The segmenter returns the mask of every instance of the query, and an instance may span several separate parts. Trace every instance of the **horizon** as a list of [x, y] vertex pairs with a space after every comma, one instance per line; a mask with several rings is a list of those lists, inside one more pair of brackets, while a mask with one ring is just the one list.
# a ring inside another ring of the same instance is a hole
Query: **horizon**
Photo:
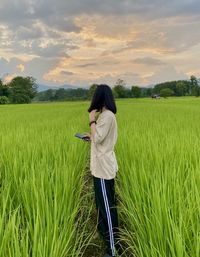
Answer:
[[200, 70], [197, 65], [200, 48], [200, 36], [198, 32], [200, 23], [200, 2], [196, 0], [171, 1], [167, 2], [155, 0], [150, 3], [146, 0], [133, 2], [129, 0], [125, 1], [114, 0], [110, 1], [84, 0], [78, 3], [61, 1], [57, 3], [51, 0], [45, 0], [40, 2], [25, 0], [21, 0], [16, 3], [10, 0], [2, 0], [0, 10], [0, 77], [7, 82], [16, 76], [33, 76], [38, 84], [50, 87], [56, 86], [61, 87], [65, 84], [77, 87], [86, 88], [92, 84], [103, 84], [114, 85], [118, 78], [125, 80], [127, 87], [134, 85], [145, 87], [168, 81], [189, 79], [191, 75], [200, 78]]
[[[68, 89], [76, 89], [78, 88], [89, 89], [91, 85], [84, 86], [74, 85], [65, 84], [61, 85], [51, 85], [52, 89], [57, 89], [61, 88]], [[165, 84], [163, 83], [172, 82], [174, 81], [172, 80], [168, 81], [163, 81], [158, 83], [158, 84], [144, 85], [141, 86], [137, 85], [129, 85], [125, 84], [124, 87], [130, 89], [131, 89], [132, 86], [137, 86], [141, 88], [152, 88], [159, 84]], [[37, 85], [40, 87], [44, 87], [51, 88], [48, 85], [40, 84]], [[174, 80], [175, 81], [190, 81], [190, 78], [186, 79]], [[110, 86], [112, 88], [116, 85], [107, 85]], [[197, 78], [198, 82], [200, 79], [200, 78]]]

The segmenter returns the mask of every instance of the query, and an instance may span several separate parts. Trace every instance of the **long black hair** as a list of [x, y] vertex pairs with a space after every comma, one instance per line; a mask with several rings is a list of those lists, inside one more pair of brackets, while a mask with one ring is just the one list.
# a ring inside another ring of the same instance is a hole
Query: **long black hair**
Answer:
[[96, 88], [93, 95], [90, 107], [88, 108], [88, 112], [90, 112], [95, 109], [97, 109], [97, 112], [102, 111], [102, 109], [104, 106], [115, 114], [116, 114], [117, 110], [114, 97], [112, 91], [112, 90], [108, 85], [104, 84], [99, 84], [101, 85], [96, 85]]

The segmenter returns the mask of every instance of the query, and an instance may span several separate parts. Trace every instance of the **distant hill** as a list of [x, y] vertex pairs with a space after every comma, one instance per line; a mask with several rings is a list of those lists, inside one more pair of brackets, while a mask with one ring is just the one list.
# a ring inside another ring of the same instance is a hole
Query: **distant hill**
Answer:
[[50, 89], [57, 89], [61, 88], [68, 89], [76, 89], [81, 87], [70, 85], [68, 85], [66, 84], [58, 86], [59, 85], [55, 86], [57, 85], [53, 86], [54, 85], [50, 86], [46, 85], [38, 84], [38, 90], [37, 88], [38, 92], [44, 91]]
[[[85, 87], [81, 86], [71, 85], [66, 84], [58, 86], [59, 85], [55, 85], [47, 86], [49, 85], [38, 84], [38, 92], [47, 91], [45, 90], [52, 89], [57, 89], [61, 88], [68, 89], [76, 89], [78, 88], [89, 89], [90, 86], [83, 86]], [[152, 88], [156, 85], [152, 84], [148, 84], [150, 85], [143, 86], [142, 88]], [[131, 86], [127, 86], [125, 87], [131, 89]]]

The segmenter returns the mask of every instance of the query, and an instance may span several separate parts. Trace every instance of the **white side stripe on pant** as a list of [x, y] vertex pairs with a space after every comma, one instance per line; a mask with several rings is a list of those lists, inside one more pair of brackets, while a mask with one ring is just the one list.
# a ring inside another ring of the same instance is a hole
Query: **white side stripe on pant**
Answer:
[[107, 216], [109, 231], [110, 239], [110, 243], [113, 257], [115, 255], [114, 250], [114, 242], [113, 231], [111, 217], [108, 201], [107, 195], [106, 192], [105, 183], [104, 179], [101, 179], [101, 186], [104, 200], [105, 208]]

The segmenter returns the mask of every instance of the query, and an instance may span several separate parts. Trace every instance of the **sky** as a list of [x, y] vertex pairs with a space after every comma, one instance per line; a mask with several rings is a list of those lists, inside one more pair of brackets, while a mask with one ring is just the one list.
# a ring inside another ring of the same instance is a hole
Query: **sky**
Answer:
[[67, 84], [85, 87], [94, 83], [99, 84], [103, 83], [113, 86], [118, 79], [123, 79], [128, 87], [133, 85], [146, 86], [166, 81], [182, 79], [189, 79], [190, 75], [200, 76], [200, 0], [100, 0], [76, 0], [72, 1], [66, 0], [1, 0], [0, 7], [0, 77], [6, 83], [16, 76], [32, 76], [36, 78], [37, 83], [51, 86]]

